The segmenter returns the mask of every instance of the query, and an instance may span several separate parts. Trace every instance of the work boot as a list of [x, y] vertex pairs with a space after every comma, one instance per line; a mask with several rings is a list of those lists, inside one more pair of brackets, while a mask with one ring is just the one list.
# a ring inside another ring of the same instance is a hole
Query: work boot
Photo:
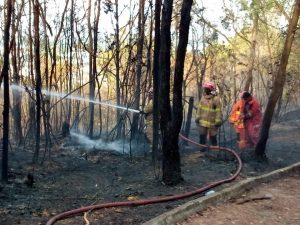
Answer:
[[236, 133], [237, 142], [241, 141], [240, 140], [240, 133]]
[[[200, 135], [200, 143], [201, 145], [205, 145], [206, 143], [206, 135]], [[207, 151], [207, 147], [201, 146], [200, 149], [201, 152], [203, 152]]]
[[217, 146], [217, 136], [216, 135], [214, 136], [210, 136], [210, 141], [212, 146]]
[[[218, 146], [217, 141], [217, 136], [216, 135], [214, 136], [210, 136], [210, 139], [211, 147], [215, 147]], [[213, 150], [219, 150], [219, 147], [215, 148], [210, 148]]]

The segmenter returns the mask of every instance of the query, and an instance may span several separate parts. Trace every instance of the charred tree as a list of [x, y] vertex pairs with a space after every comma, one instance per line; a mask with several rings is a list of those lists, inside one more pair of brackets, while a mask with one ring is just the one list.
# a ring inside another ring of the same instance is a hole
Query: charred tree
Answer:
[[41, 78], [40, 57], [40, 41], [39, 20], [40, 16], [39, 1], [37, 0], [33, 0], [33, 4], [34, 24], [34, 58], [35, 80], [35, 84], [36, 106], [36, 129], [35, 144], [35, 148], [32, 162], [35, 163], [38, 161], [40, 148], [41, 123], [41, 92], [42, 82]]
[[[116, 21], [115, 34], [115, 56], [116, 76], [116, 104], [119, 105], [121, 104], [121, 100], [120, 83], [120, 43], [119, 24], [119, 1], [117, 0], [115, 0], [115, 11], [114, 16]], [[119, 124], [119, 122], [121, 119], [121, 110], [119, 109], [117, 109], [116, 118], [117, 123]], [[117, 137], [118, 139], [121, 135], [122, 126], [121, 128], [120, 124], [117, 128]]]
[[[136, 67], [135, 84], [135, 90], [133, 108], [138, 109], [139, 109], [141, 92], [141, 79], [142, 73], [143, 53], [144, 33], [144, 12], [145, 0], [140, 0], [139, 3], [138, 25], [138, 33], [137, 54], [137, 63]], [[138, 115], [137, 113], [133, 115], [132, 128], [132, 136], [135, 137], [135, 136], [138, 131], [139, 113]]]
[[[96, 69], [97, 61], [97, 55], [98, 27], [100, 15], [100, 10], [101, 0], [96, 0], [95, 4], [94, 4], [96, 8], [95, 11], [94, 15], [93, 26], [92, 27], [91, 18], [91, 11], [92, 7], [91, 0], [89, 0], [88, 7], [88, 12], [87, 16], [88, 22], [88, 33], [89, 45], [88, 49], [89, 53], [89, 96], [90, 100], [94, 100], [95, 98], [95, 90], [97, 74], [97, 67]], [[93, 138], [94, 134], [94, 121], [95, 107], [94, 103], [90, 102], [89, 105], [89, 127], [88, 134], [90, 138]]]
[[[180, 160], [179, 157], [178, 149], [175, 150], [176, 155], [170, 155], [172, 150], [170, 144], [169, 144], [172, 133], [171, 120], [170, 92], [170, 60], [171, 38], [170, 30], [171, 26], [172, 8], [173, 0], [165, 0], [163, 4], [160, 36], [161, 34], [161, 42], [159, 59], [160, 63], [159, 69], [160, 79], [160, 100], [159, 104], [160, 112], [160, 126], [162, 138], [163, 164], [163, 180], [166, 184], [170, 184], [177, 183], [182, 179], [181, 176]], [[175, 167], [176, 171], [172, 169]]]
[[[30, 77], [31, 85], [33, 86], [35, 82], [33, 68], [33, 45], [32, 26], [32, 1], [29, 1], [28, 14], [28, 29], [29, 51], [28, 56], [29, 54], [28, 69]], [[36, 130], [36, 119], [35, 121], [36, 116], [35, 105], [34, 101], [30, 98], [28, 98], [29, 116], [29, 128], [26, 136], [33, 140], [35, 138]]]
[[[68, 80], [69, 78], [68, 87], [68, 91], [71, 92], [72, 90], [73, 71], [73, 61], [74, 35], [74, 0], [71, 0], [70, 18], [69, 23], [70, 21], [70, 34], [69, 53], [69, 75]], [[71, 98], [68, 102], [68, 103], [67, 122], [70, 124], [71, 117], [72, 111], [72, 102]]]
[[155, 25], [154, 48], [153, 63], [153, 87], [154, 91], [153, 108], [153, 141], [152, 158], [154, 164], [157, 157], [158, 152], [159, 134], [159, 88], [160, 84], [159, 71], [159, 61], [160, 39], [160, 28], [161, 6], [161, 0], [156, 0], [155, 3], [155, 17], [154, 21]]
[[[13, 99], [12, 114], [14, 125], [14, 130], [13, 135], [14, 133], [14, 138], [17, 142], [17, 145], [19, 145], [23, 142], [23, 137], [21, 119], [21, 93], [18, 91], [13, 91]], [[17, 87], [20, 83], [20, 77], [19, 73], [20, 71], [19, 64], [18, 64], [20, 60], [19, 54], [20, 48], [16, 45], [18, 45], [17, 39], [17, 35], [12, 36], [11, 49], [11, 53], [12, 57], [11, 58], [12, 62], [13, 74], [13, 84], [17, 85]], [[16, 34], [17, 32], [17, 28], [15, 24], [16, 23], [12, 23], [12, 33]], [[16, 19], [14, 14], [13, 17], [13, 21], [17, 21], [17, 17]], [[22, 11], [22, 6], [21, 9]]]
[[179, 41], [177, 49], [174, 78], [173, 97], [173, 106], [171, 110], [170, 101], [170, 58], [171, 40], [170, 31], [173, 0], [165, 0], [163, 5], [161, 31], [160, 72], [161, 79], [160, 92], [161, 97], [160, 106], [161, 120], [160, 120], [162, 135], [163, 165], [163, 182], [169, 185], [173, 185], [182, 181], [179, 150], [178, 140], [183, 116], [182, 96], [183, 70], [189, 31], [191, 6], [193, 2], [192, 0], [183, 1], [181, 12], [181, 18], [179, 32]]
[[[174, 134], [170, 135], [174, 137], [172, 142], [177, 146], [174, 146], [169, 149], [170, 155], [174, 156], [174, 168], [168, 168], [167, 171], [171, 169], [175, 170], [175, 180], [180, 177], [180, 162], [178, 140], [183, 118], [182, 89], [183, 85], [184, 65], [187, 45], [188, 43], [189, 30], [191, 18], [190, 14], [193, 0], [187, 0], [183, 2], [181, 13], [181, 17], [179, 31], [179, 39], [176, 56], [176, 60], [174, 76], [173, 96], [172, 119], [172, 127], [173, 127], [172, 131]], [[178, 161], [177, 156], [179, 159]], [[173, 165], [170, 166], [173, 167]]]
[[[43, 120], [45, 143], [44, 148], [45, 146], [45, 155], [47, 151], [48, 151], [51, 144], [50, 131], [51, 127], [50, 122], [50, 97], [41, 95], [41, 108]], [[40, 9], [43, 15], [42, 17], [43, 19], [43, 27], [44, 39], [42, 45], [43, 46], [44, 45], [45, 46], [44, 57], [44, 74], [45, 84], [47, 91], [49, 88], [49, 72], [48, 74], [49, 68], [49, 62], [48, 58], [49, 54], [48, 53], [49, 45], [49, 41], [47, 29], [47, 23], [46, 19], [47, 13], [47, 9], [46, 2], [44, 2], [43, 12], [41, 6]]]
[[1, 78], [0, 85], [3, 78], [4, 93], [3, 114], [3, 128], [2, 151], [2, 181], [7, 182], [8, 180], [8, 156], [9, 134], [9, 106], [10, 102], [9, 93], [9, 58], [10, 50], [9, 46], [10, 32], [11, 21], [12, 11], [12, 1], [6, 1], [6, 12], [4, 32], [3, 41], [3, 65], [1, 73]]
[[[100, 16], [101, 2], [101, 0], [96, 0], [95, 5], [96, 9], [95, 10], [95, 17], [93, 23], [93, 57], [92, 61], [93, 61], [92, 65], [94, 89], [94, 97], [95, 95], [95, 89], [97, 78], [97, 58], [98, 40], [98, 28]], [[93, 136], [92, 134], [91, 138]]]
[[288, 30], [283, 50], [280, 61], [279, 67], [275, 78], [273, 87], [271, 92], [269, 98], [264, 115], [261, 128], [259, 141], [255, 149], [256, 156], [261, 157], [265, 157], [265, 151], [267, 142], [269, 135], [269, 131], [271, 124], [275, 107], [278, 100], [282, 94], [286, 78], [286, 69], [294, 38], [297, 27], [298, 22], [300, 13], [300, 0], [295, 0], [294, 7], [291, 19], [289, 23]]
[[[90, 100], [94, 100], [95, 94], [95, 81], [93, 77], [93, 38], [92, 34], [91, 15], [91, 9], [92, 7], [91, 0], [89, 0], [88, 3], [88, 11], [87, 15], [88, 23], [88, 29], [89, 45], [89, 49], [88, 47], [89, 53], [89, 96]], [[91, 139], [93, 137], [94, 123], [94, 103], [90, 102], [89, 105], [89, 127], [88, 134]]]

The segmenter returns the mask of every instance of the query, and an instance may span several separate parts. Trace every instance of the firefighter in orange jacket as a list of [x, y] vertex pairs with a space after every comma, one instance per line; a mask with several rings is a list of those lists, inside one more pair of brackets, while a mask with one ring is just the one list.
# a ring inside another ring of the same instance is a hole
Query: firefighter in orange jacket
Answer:
[[[200, 138], [200, 144], [206, 145], [207, 136], [209, 136], [210, 141], [213, 146], [217, 146], [217, 135], [218, 129], [222, 124], [222, 120], [221, 103], [219, 99], [216, 94], [216, 85], [212, 82], [208, 81], [203, 84], [203, 96], [199, 102], [197, 110], [197, 115], [195, 121], [199, 128]], [[205, 151], [207, 149], [202, 147], [201, 151]]]
[[229, 119], [230, 123], [232, 123], [237, 134], [238, 143], [240, 150], [248, 147], [253, 147], [257, 144], [259, 137], [259, 132], [262, 118], [261, 107], [259, 102], [248, 92], [245, 91], [241, 93], [241, 99], [236, 102], [233, 107]]
[[243, 115], [244, 107], [244, 101], [241, 99], [240, 99], [233, 105], [231, 113], [229, 117], [229, 122], [233, 124], [234, 129], [237, 135], [237, 140], [239, 148], [242, 149], [245, 144], [244, 123]]

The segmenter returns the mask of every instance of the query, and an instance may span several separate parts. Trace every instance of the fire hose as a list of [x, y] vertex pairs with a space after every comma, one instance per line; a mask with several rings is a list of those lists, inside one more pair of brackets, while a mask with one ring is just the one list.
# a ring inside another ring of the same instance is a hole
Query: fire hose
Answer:
[[[106, 208], [119, 207], [130, 207], [144, 205], [154, 204], [178, 200], [193, 196], [199, 194], [224, 183], [227, 183], [235, 180], [241, 171], [242, 167], [242, 162], [238, 154], [233, 150], [225, 147], [217, 146], [210, 146], [210, 149], [221, 150], [226, 151], [232, 154], [237, 159], [238, 165], [235, 173], [230, 176], [230, 177], [210, 183], [200, 188], [193, 191], [187, 192], [182, 193], [171, 196], [164, 196], [154, 197], [147, 199], [142, 199], [133, 201], [129, 201], [113, 202], [87, 206], [75, 209], [58, 214], [50, 219], [45, 225], [51, 225], [57, 222], [57, 221], [65, 219], [91, 210], [97, 210]], [[192, 140], [191, 140], [180, 134], [179, 136], [184, 140], [189, 142], [197, 146], [202, 147], [209, 147], [206, 145], [202, 145]]]

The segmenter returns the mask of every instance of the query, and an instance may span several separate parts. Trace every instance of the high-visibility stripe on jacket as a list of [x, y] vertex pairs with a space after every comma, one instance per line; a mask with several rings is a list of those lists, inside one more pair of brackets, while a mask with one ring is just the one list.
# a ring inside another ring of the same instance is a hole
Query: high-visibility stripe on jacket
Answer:
[[196, 120], [197, 121], [199, 121], [199, 125], [205, 127], [209, 128], [213, 127], [222, 123], [222, 119], [221, 104], [220, 99], [216, 96], [203, 96], [200, 101], [198, 105]]

